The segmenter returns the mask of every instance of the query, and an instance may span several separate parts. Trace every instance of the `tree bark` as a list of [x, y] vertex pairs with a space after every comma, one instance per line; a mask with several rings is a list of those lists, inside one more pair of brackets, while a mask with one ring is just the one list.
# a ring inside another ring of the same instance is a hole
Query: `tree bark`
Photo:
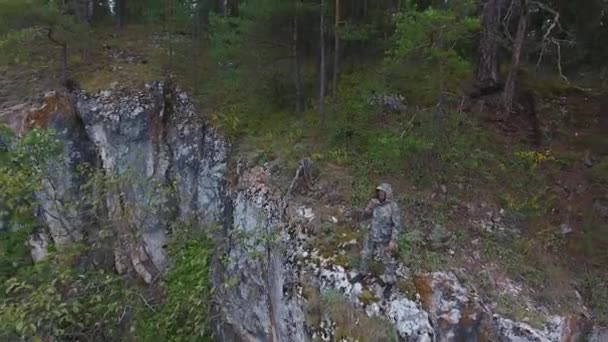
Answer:
[[292, 53], [294, 64], [294, 83], [296, 94], [296, 100], [295, 109], [298, 114], [303, 113], [303, 99], [301, 77], [301, 60], [298, 47], [299, 43], [299, 29], [298, 16], [296, 12], [293, 19], [292, 44]]
[[320, 41], [320, 52], [319, 75], [319, 88], [318, 109], [320, 114], [324, 116], [324, 103], [326, 83], [325, 48], [325, 1], [321, 0], [320, 15], [320, 25], [319, 27], [320, 33], [319, 37]]
[[503, 106], [503, 115], [510, 115], [513, 107], [513, 103], [515, 96], [517, 79], [520, 65], [521, 63], [521, 55], [526, 36], [529, 16], [528, 5], [528, 0], [515, 0], [519, 14], [519, 18], [517, 30], [513, 48], [510, 68], [503, 94], [502, 102]]
[[117, 12], [116, 10], [118, 17], [118, 25], [120, 29], [124, 28], [126, 24], [127, 20], [127, 13], [128, 9], [127, 4], [127, 0], [116, 0]]
[[497, 90], [500, 86], [501, 82], [499, 70], [499, 45], [498, 40], [501, 36], [501, 22], [506, 0], [483, 0], [481, 4], [481, 34], [479, 48], [479, 60], [476, 78], [478, 88], [483, 92], [492, 92]]
[[222, 16], [227, 17], [229, 14], [229, 7], [228, 0], [220, 0], [220, 9]]
[[335, 0], [335, 16], [334, 39], [334, 55], [332, 89], [332, 95], [335, 97], [337, 93], [337, 85], [339, 73], [340, 46], [339, 26], [341, 18], [340, 9], [340, 0]]

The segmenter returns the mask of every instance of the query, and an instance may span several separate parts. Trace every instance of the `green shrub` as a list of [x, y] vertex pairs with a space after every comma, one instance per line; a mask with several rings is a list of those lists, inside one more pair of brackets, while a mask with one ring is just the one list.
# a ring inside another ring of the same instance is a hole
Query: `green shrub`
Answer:
[[49, 131], [35, 130], [31, 131], [18, 141], [8, 129], [0, 127], [0, 181], [0, 219], [2, 227], [0, 227], [0, 283], [15, 275], [20, 268], [30, 264], [29, 250], [26, 245], [26, 239], [37, 224], [33, 214], [36, 205], [33, 194], [41, 188], [44, 168], [50, 156], [60, 155], [61, 151], [60, 145], [53, 137], [53, 133]]
[[166, 276], [166, 296], [163, 303], [153, 306], [145, 298], [146, 291], [137, 287], [111, 272], [83, 268], [86, 258], [85, 249], [75, 248], [50, 255], [42, 262], [32, 266], [22, 266], [14, 277], [7, 280], [0, 285], [0, 339], [4, 341], [46, 339], [64, 341], [78, 339], [85, 335], [89, 341], [109, 341], [126, 340], [149, 341], [211, 341], [209, 325], [209, 313], [212, 291], [209, 275], [213, 245], [207, 237], [184, 233], [170, 244], [169, 253], [175, 263]]
[[121, 340], [127, 331], [122, 324], [127, 322], [128, 316], [137, 301], [135, 295], [118, 276], [102, 271], [104, 270], [81, 272], [71, 266], [77, 261], [80, 255], [78, 249], [69, 250], [63, 250], [61, 255], [51, 255], [46, 260], [32, 267], [22, 268], [16, 276], [8, 280], [1, 286], [0, 307], [0, 339], [7, 341], [24, 340], [75, 340], [85, 336], [91, 341]]
[[[327, 291], [322, 294], [321, 299], [320, 307], [322, 314], [327, 315], [336, 325], [336, 340], [347, 339], [354, 339], [363, 342], [392, 342], [398, 340], [397, 332], [387, 321], [378, 317], [370, 318], [361, 310], [356, 308], [341, 294], [335, 291]], [[361, 300], [366, 303], [378, 302], [378, 299], [369, 291], [365, 289], [361, 295]]]
[[209, 323], [209, 311], [211, 302], [212, 288], [210, 277], [211, 262], [214, 249], [211, 241], [205, 236], [198, 236], [192, 231], [187, 230], [179, 233], [170, 246], [169, 253], [175, 263], [167, 275], [166, 280], [166, 299], [156, 312], [145, 310], [138, 318], [138, 340], [145, 341], [212, 341]]

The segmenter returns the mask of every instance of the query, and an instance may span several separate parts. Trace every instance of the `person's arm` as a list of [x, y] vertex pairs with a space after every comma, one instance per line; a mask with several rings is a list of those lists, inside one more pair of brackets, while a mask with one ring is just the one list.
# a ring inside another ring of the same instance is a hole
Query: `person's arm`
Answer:
[[363, 219], [368, 219], [372, 217], [373, 215], [373, 213], [374, 209], [381, 203], [376, 199], [375, 198], [371, 200], [370, 201], [366, 207], [363, 211]]
[[373, 211], [375, 207], [379, 205], [379, 201], [376, 199], [372, 199], [365, 208], [366, 209], [360, 209], [356, 208], [352, 210], [348, 216], [357, 221], [361, 221], [370, 219], [373, 215]]

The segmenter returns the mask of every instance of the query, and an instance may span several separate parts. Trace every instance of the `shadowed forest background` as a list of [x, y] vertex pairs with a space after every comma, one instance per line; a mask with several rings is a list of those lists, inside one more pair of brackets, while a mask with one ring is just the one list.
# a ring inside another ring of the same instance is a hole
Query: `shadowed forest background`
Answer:
[[[49, 90], [98, 92], [119, 87], [137, 87], [159, 79], [188, 90], [205, 116], [244, 154], [260, 162], [276, 162], [286, 185], [302, 157], [310, 157], [319, 167], [323, 178], [333, 181], [353, 206], [364, 206], [379, 181], [387, 180], [394, 184], [407, 225], [399, 244], [401, 261], [417, 272], [469, 266], [466, 256], [473, 241], [480, 241], [481, 264], [498, 264], [510, 277], [526, 285], [525, 293], [556, 311], [572, 309], [579, 295], [600, 326], [608, 325], [608, 59], [608, 4], [601, 0], [465, 0], [459, 1], [359, 0], [0, 0], [0, 110], [37, 98]], [[36, 130], [12, 145], [12, 134], [2, 128], [0, 142], [0, 340], [15, 341], [210, 340], [211, 286], [207, 277], [215, 246], [204, 234], [175, 234], [168, 251], [176, 262], [162, 284], [145, 285], [101, 267], [82, 269], [85, 246], [76, 246], [68, 251], [54, 251], [42, 262], [33, 264], [25, 240], [37, 227], [34, 195], [40, 188], [44, 172], [39, 166], [57, 153], [52, 134]], [[473, 230], [464, 223], [475, 215], [497, 224], [495, 214], [520, 230], [515, 234], [497, 234], [492, 228]], [[535, 323], [515, 299], [505, 299], [498, 303], [502, 314]], [[319, 236], [319, 248], [332, 250], [336, 242], [332, 232]], [[483, 296], [494, 295], [482, 276], [470, 275]]]

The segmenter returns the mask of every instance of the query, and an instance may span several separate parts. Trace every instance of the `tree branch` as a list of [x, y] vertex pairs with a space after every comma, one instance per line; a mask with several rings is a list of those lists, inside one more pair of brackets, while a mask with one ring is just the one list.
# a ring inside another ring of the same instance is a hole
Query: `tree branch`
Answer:
[[61, 42], [55, 38], [53, 36], [53, 29], [50, 27], [46, 27], [47, 34], [47, 38], [52, 42], [57, 45], [63, 47], [67, 44], [65, 42]]
[[539, 1], [531, 0], [529, 4], [535, 6], [542, 10], [548, 12], [554, 16], [549, 26], [546, 30], [543, 36], [541, 44], [541, 49], [539, 57], [537, 61], [536, 67], [538, 68], [542, 62], [546, 48], [547, 44], [551, 43], [556, 46], [557, 54], [557, 66], [560, 76], [565, 82], [569, 83], [568, 78], [563, 74], [561, 58], [561, 42], [568, 42], [563, 40], [559, 40], [555, 38], [549, 38], [557, 26], [560, 31], [568, 36], [571, 36], [571, 34], [562, 28], [560, 20], [561, 16], [559, 12]]

